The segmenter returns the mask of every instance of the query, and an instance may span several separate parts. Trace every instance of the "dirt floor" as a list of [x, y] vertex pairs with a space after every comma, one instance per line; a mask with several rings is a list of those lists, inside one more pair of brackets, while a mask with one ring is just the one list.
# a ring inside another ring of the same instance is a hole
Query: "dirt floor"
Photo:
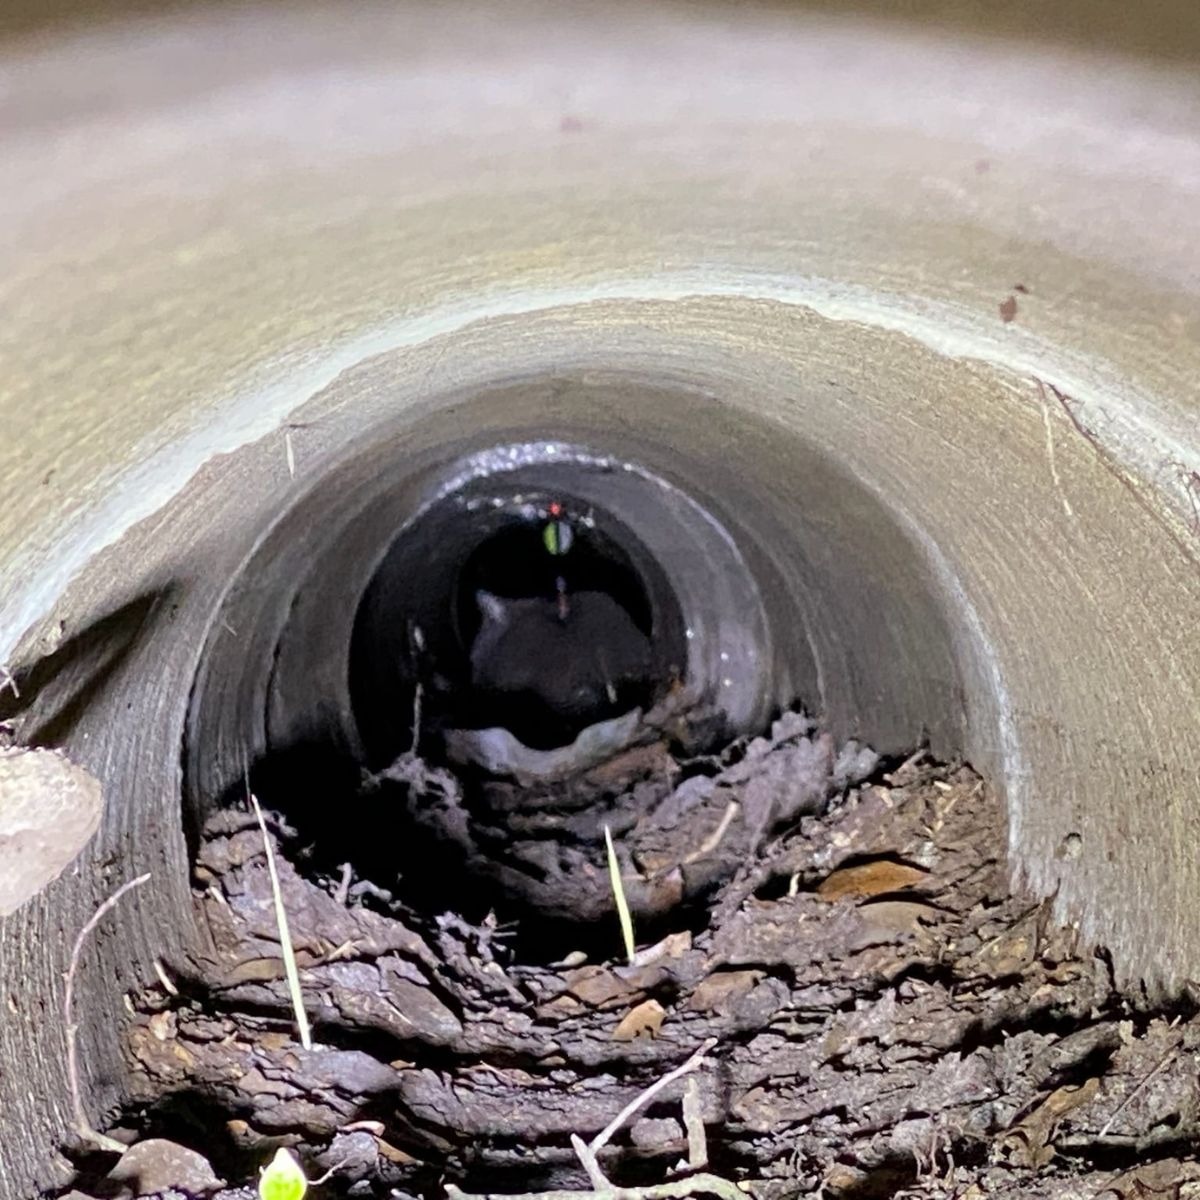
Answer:
[[[194, 900], [209, 947], [190, 964], [172, 964], [161, 987], [134, 998], [128, 1041], [139, 1093], [112, 1133], [143, 1144], [106, 1177], [112, 1157], [83, 1160], [79, 1186], [90, 1195], [243, 1195], [278, 1146], [291, 1147], [311, 1180], [330, 1172], [314, 1195], [402, 1197], [573, 1191], [636, 1200], [698, 1195], [776, 1197], [1177, 1197], [1199, 1193], [1196, 1005], [1157, 1008], [1116, 990], [1107, 957], [1051, 922], [1049, 906], [1009, 893], [1002, 807], [972, 770], [915, 757], [887, 765], [858, 745], [836, 746], [802, 717], [786, 713], [767, 737], [736, 744], [720, 755], [681, 760], [661, 741], [640, 746], [569, 784], [531, 787], [461, 780], [412, 756], [326, 805], [326, 825], [263, 794], [315, 1046], [302, 1050], [291, 1014], [262, 835], [253, 813], [239, 805], [218, 812], [201, 833]], [[626, 962], [603, 845], [606, 825], [613, 837], [640, 947]]]

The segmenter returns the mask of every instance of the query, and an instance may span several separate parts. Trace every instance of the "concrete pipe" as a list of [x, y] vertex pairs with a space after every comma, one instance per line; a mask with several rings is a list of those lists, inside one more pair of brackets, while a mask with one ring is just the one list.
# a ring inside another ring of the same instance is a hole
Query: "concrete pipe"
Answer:
[[[208, 5], [86, 19], [11, 11], [0, 55], [2, 370], [0, 377], [0, 657], [9, 740], [61, 750], [102, 782], [104, 808], [62, 761], [7, 752], [0, 844], [7, 914], [0, 922], [0, 1198], [16, 1200], [57, 1179], [53, 1149], [72, 1118], [63, 1052], [62, 982], [74, 935], [114, 887], [145, 871], [152, 880], [111, 915], [77, 981], [84, 1094], [99, 1112], [121, 1099], [121, 993], [190, 943], [188, 829], [239, 778], [247, 757], [319, 736], [360, 757], [387, 756], [390, 716], [412, 696], [394, 638], [415, 605], [446, 638], [453, 633], [452, 561], [483, 537], [471, 514], [548, 487], [597, 515], [675, 638], [678, 665], [737, 729], [793, 698], [885, 752], [919, 744], [969, 759], [1005, 796], [1014, 878], [1111, 951], [1121, 976], [1171, 990], [1200, 972], [1197, 760], [1200, 749], [1200, 21], [1190, 0], [1138, 9], [1119, 2], [875, 5], [609, 3], [577, 9], [525, 0], [512, 4]], [[40, 843], [12, 835], [16, 801], [50, 814]]]

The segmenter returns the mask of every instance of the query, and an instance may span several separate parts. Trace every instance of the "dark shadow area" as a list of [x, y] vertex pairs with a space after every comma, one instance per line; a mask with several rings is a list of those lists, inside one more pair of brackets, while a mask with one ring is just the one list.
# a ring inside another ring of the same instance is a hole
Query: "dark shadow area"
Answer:
[[[401, 915], [422, 930], [433, 930], [441, 913], [453, 913], [475, 926], [494, 916], [505, 932], [502, 940], [507, 961], [548, 964], [576, 951], [600, 958], [611, 951], [619, 934], [615, 912], [590, 921], [543, 910], [527, 897], [508, 890], [497, 874], [471, 861], [450, 835], [440, 836], [436, 824], [414, 821], [408, 787], [390, 781], [365, 789], [360, 765], [330, 750], [309, 745], [270, 755], [251, 768], [251, 787], [265, 810], [278, 812], [284, 820], [286, 856], [307, 877], [334, 887], [349, 863], [356, 885], [355, 902], [391, 915]], [[639, 917], [639, 937], [650, 943], [678, 929], [702, 930], [709, 917], [710, 888], [680, 900], [669, 912]], [[243, 803], [244, 784], [231, 787], [226, 804]], [[468, 796], [478, 788], [478, 780], [463, 779]], [[502, 848], [496, 848], [498, 866], [507, 866]]]
[[[127, 1109], [121, 1116], [120, 1127], [134, 1133], [137, 1142], [153, 1139], [165, 1139], [194, 1151], [207, 1159], [217, 1175], [232, 1183], [256, 1179], [263, 1155], [240, 1145], [230, 1130], [231, 1121], [250, 1111], [223, 1103], [196, 1086], [164, 1094], [151, 1104]], [[140, 1186], [140, 1181], [130, 1179], [112, 1180], [108, 1176], [116, 1160], [113, 1154], [89, 1151], [70, 1156], [78, 1174], [74, 1186], [96, 1200], [127, 1196], [131, 1185]]]
[[369, 765], [382, 768], [409, 747], [419, 687], [421, 752], [437, 760], [442, 730], [505, 728], [528, 747], [545, 750], [570, 744], [585, 727], [657, 701], [684, 672], [688, 649], [679, 601], [663, 571], [633, 529], [560, 490], [537, 489], [518, 481], [490, 480], [442, 498], [396, 535], [358, 605], [349, 650], [349, 680], [354, 719]]
[[169, 586], [140, 594], [61, 643], [53, 652], [14, 672], [15, 689], [0, 688], [0, 722], [11, 723], [21, 744], [37, 747], [57, 747], [68, 738], [80, 717], [101, 699], [105, 687], [138, 646], [152, 616], [170, 605], [173, 588]]

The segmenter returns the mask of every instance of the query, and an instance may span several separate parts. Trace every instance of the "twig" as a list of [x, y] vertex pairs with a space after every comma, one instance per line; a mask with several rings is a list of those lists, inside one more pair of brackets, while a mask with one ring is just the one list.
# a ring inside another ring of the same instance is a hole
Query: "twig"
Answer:
[[172, 997], [177, 997], [179, 994], [179, 990], [167, 973], [160, 959], [155, 958], [152, 963], [153, 968], [165, 992]]
[[687, 855], [681, 862], [685, 865], [692, 864], [715, 850], [723, 838], [733, 820], [740, 810], [741, 806], [738, 800], [730, 800], [715, 830], [703, 841], [699, 847]]
[[63, 1011], [67, 1056], [68, 1081], [74, 1113], [76, 1132], [85, 1140], [102, 1149], [122, 1155], [127, 1149], [125, 1145], [96, 1131], [89, 1121], [83, 1105], [78, 1058], [77, 1038], [78, 1028], [74, 1020], [74, 986], [84, 944], [90, 934], [126, 893], [148, 881], [151, 877], [149, 872], [125, 883], [99, 906], [78, 934], [73, 947], [65, 980]]
[[420, 737], [422, 717], [423, 687], [422, 682], [417, 682], [414, 689], [412, 727], [412, 737], [410, 754], [417, 755]]
[[713, 1195], [725, 1200], [746, 1200], [747, 1193], [729, 1181], [711, 1174], [704, 1173], [661, 1184], [636, 1187], [609, 1186], [592, 1191], [572, 1190], [553, 1190], [541, 1192], [506, 1195], [487, 1193], [476, 1194], [466, 1193], [453, 1184], [447, 1184], [446, 1193], [457, 1200], [587, 1200], [681, 1200], [702, 1195]]
[[688, 1143], [688, 1167], [694, 1171], [699, 1171], [708, 1166], [707, 1137], [703, 1121], [698, 1080], [693, 1076], [688, 1079], [685, 1089], [682, 1105], [682, 1115]]
[[1169, 1049], [1160, 1060], [1145, 1076], [1141, 1081], [1118, 1106], [1109, 1117], [1099, 1131], [1097, 1138], [1104, 1139], [1118, 1119], [1147, 1087], [1150, 1083], [1171, 1061], [1181, 1048], [1184, 1039], [1180, 1037], [1176, 1044]]
[[599, 1164], [596, 1154], [588, 1144], [584, 1143], [581, 1137], [577, 1134], [572, 1133], [570, 1138], [571, 1144], [587, 1173], [594, 1192], [598, 1195], [614, 1187], [607, 1178]]
[[10, 690], [16, 700], [20, 700], [20, 691], [15, 676], [7, 666], [0, 664], [0, 693], [2, 693], [6, 688]]
[[703, 1195], [712, 1195], [724, 1200], [746, 1200], [747, 1193], [731, 1182], [713, 1174], [703, 1173], [661, 1184], [635, 1187], [620, 1187], [611, 1185], [591, 1191], [577, 1190], [555, 1190], [507, 1195], [491, 1193], [468, 1194], [453, 1184], [446, 1184], [446, 1194], [456, 1200], [680, 1200]]
[[[598, 1163], [597, 1155], [620, 1128], [664, 1089], [699, 1066], [708, 1052], [716, 1043], [716, 1039], [708, 1039], [686, 1061], [646, 1089], [620, 1112], [589, 1144], [576, 1134], [571, 1135], [571, 1142], [592, 1186], [591, 1190], [554, 1190], [505, 1196], [494, 1194], [469, 1194], [451, 1183], [446, 1186], [447, 1195], [453, 1200], [681, 1200], [702, 1195], [712, 1195], [724, 1200], [745, 1200], [746, 1191], [730, 1181], [709, 1173], [698, 1173], [662, 1184], [633, 1187], [614, 1186], [607, 1178]], [[703, 1166], [707, 1158], [707, 1145], [699, 1108], [699, 1092], [690, 1086], [683, 1099], [684, 1122], [688, 1132], [690, 1166]]]
[[301, 1044], [305, 1050], [311, 1050], [312, 1046], [310, 1028], [303, 1001], [297, 966], [290, 936], [286, 911], [283, 901], [274, 854], [260, 805], [253, 793], [248, 794], [262, 834], [273, 897], [287, 984]]
[[920, 747], [910, 755], [894, 770], [884, 775], [884, 780], [890, 785], [894, 784], [897, 777], [906, 770], [920, 762], [927, 754], [927, 747]]
[[[625, 1107], [617, 1115], [585, 1148], [592, 1163], [596, 1162], [597, 1155], [622, 1126], [662, 1091], [683, 1076], [697, 1069], [703, 1061], [708, 1052], [716, 1043], [716, 1039], [709, 1038], [684, 1063], [669, 1072], [647, 1088]], [[588, 1169], [588, 1160], [580, 1155], [583, 1165]], [[581, 1146], [583, 1140], [578, 1139]]]
[[625, 893], [610, 828], [606, 823], [604, 830], [610, 880], [618, 914], [624, 944], [629, 965], [634, 965], [636, 950], [632, 919]]
[[352, 1156], [347, 1156], [338, 1162], [319, 1177], [309, 1181], [310, 1186], [317, 1187], [322, 1186], [339, 1171], [349, 1164], [352, 1160]]

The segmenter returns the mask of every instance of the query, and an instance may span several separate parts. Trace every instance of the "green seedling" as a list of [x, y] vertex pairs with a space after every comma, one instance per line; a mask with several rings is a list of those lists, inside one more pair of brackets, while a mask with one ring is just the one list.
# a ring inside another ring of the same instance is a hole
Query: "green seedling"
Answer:
[[636, 948], [631, 914], [625, 894], [618, 862], [609, 826], [605, 825], [604, 830], [610, 879], [615, 901], [628, 962], [632, 967], [635, 958]]
[[308, 1188], [308, 1180], [295, 1156], [287, 1149], [281, 1147], [267, 1166], [261, 1170], [258, 1188], [259, 1200], [302, 1200]]

